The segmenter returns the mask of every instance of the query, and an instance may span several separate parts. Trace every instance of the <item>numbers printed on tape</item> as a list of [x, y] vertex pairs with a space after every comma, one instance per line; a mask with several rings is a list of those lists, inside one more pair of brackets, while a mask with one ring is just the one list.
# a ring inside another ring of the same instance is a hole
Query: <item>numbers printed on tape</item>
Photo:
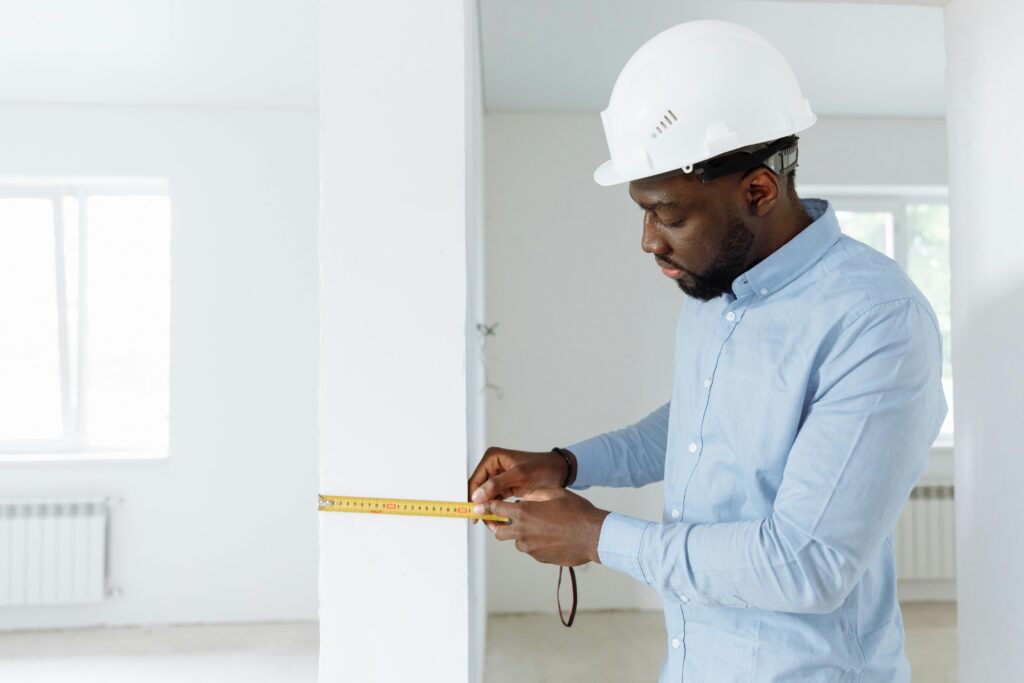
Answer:
[[319, 511], [336, 512], [348, 512], [458, 518], [505, 522], [509, 521], [507, 517], [491, 514], [476, 514], [472, 512], [473, 503], [463, 502], [439, 501], [362, 497], [335, 496], [320, 494], [319, 499]]

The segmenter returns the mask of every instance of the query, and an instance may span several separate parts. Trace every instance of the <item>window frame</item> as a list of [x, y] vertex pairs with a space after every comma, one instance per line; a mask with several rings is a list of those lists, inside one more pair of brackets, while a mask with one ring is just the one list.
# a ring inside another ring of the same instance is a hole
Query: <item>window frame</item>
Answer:
[[[133, 447], [89, 447], [84, 440], [85, 411], [82, 398], [86, 390], [85, 362], [88, 318], [87, 305], [87, 275], [88, 201], [91, 197], [110, 196], [158, 195], [170, 197], [169, 184], [166, 178], [127, 177], [89, 178], [50, 178], [0, 177], [0, 199], [49, 199], [52, 203], [56, 278], [58, 357], [63, 432], [60, 437], [47, 439], [0, 439], [0, 463], [23, 463], [68, 462], [98, 460], [162, 460], [169, 456], [169, 446], [156, 450]], [[64, 199], [72, 196], [77, 200], [78, 216], [78, 271], [77, 370], [73, 391], [71, 384], [70, 338], [68, 309], [67, 266], [65, 260]]]

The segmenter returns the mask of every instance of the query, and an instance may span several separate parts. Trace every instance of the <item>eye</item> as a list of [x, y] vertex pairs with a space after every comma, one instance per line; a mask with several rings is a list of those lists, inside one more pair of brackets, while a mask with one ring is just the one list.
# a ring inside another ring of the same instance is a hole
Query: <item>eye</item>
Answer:
[[675, 217], [671, 222], [664, 220], [655, 209], [649, 209], [642, 207], [638, 207], [639, 209], [646, 219], [648, 213], [652, 214], [657, 224], [669, 228], [678, 228], [685, 224], [688, 219], [688, 216]]

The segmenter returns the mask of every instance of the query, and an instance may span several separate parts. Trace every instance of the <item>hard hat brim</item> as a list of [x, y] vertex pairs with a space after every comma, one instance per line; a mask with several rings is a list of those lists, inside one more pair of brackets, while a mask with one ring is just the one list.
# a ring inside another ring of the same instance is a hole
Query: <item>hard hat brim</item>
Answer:
[[608, 187], [626, 182], [631, 179], [622, 177], [615, 168], [612, 161], [608, 160], [602, 164], [594, 171], [593, 176], [594, 180], [601, 186]]
[[609, 160], [602, 164], [594, 171], [593, 176], [594, 180], [600, 185], [606, 187], [651, 177], [678, 170], [681, 171], [690, 172], [682, 168], [672, 167], [659, 170], [640, 173], [624, 174], [620, 173], [613, 165], [613, 161]]

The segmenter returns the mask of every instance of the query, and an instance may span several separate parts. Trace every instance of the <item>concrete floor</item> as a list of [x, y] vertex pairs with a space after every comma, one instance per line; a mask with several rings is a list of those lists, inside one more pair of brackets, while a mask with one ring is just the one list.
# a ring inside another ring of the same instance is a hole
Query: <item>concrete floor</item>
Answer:
[[[0, 633], [0, 681], [8, 683], [312, 683], [316, 680], [317, 632], [316, 623], [190, 626], [146, 628], [89, 629], [66, 631]], [[578, 681], [617, 683], [656, 680], [664, 650], [661, 612], [581, 612], [571, 630], [562, 627], [555, 614], [493, 615], [488, 626], [486, 683], [566, 683]], [[914, 671], [914, 680], [926, 683], [956, 682], [956, 610], [950, 603], [904, 605], [908, 652]]]

